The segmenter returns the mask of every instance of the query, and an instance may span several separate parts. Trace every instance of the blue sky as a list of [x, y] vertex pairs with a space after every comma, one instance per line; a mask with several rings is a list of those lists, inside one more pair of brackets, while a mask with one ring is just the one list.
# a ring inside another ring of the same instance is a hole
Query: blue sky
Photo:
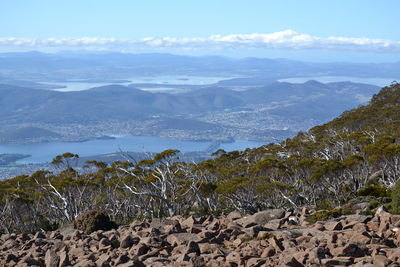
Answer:
[[400, 60], [400, 30], [398, 19], [400, 1], [396, 0], [281, 0], [277, 1], [259, 0], [240, 1], [236, 0], [204, 0], [200, 1], [184, 0], [67, 0], [62, 1], [38, 0], [2, 1], [0, 11], [0, 51], [15, 50], [45, 50], [52, 51], [74, 49], [92, 49], [134, 52], [169, 52], [189, 54], [227, 54], [249, 56], [255, 55], [300, 58], [314, 57], [322, 59], [329, 58], [341, 60], [352, 56], [361, 60], [367, 58], [372, 61]]

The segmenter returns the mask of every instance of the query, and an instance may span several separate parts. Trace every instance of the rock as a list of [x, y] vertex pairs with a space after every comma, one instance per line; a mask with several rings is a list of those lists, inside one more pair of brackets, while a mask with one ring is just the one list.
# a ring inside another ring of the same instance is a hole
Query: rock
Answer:
[[10, 263], [11, 261], [18, 262], [18, 257], [12, 253], [10, 253], [6, 255], [5, 260], [6, 263]]
[[187, 254], [192, 253], [197, 253], [195, 254], [200, 255], [200, 249], [198, 243], [194, 242], [195, 241], [190, 241], [187, 246], [186, 254], [187, 252]]
[[97, 266], [93, 261], [86, 259], [78, 259], [76, 265], [75, 263], [74, 267], [97, 267]]
[[59, 258], [57, 254], [53, 251], [48, 249], [45, 255], [45, 266], [48, 267], [58, 267], [59, 265]]
[[62, 250], [59, 256], [59, 267], [65, 267], [69, 265], [70, 265], [70, 263], [67, 251], [63, 250], [63, 252]]
[[248, 267], [259, 267], [263, 265], [264, 263], [265, 265], [266, 260], [262, 258], [258, 258], [254, 257], [247, 260], [246, 265]]
[[32, 256], [28, 256], [24, 258], [23, 261], [25, 263], [29, 266], [44, 266], [44, 264], [41, 260], [36, 258]]
[[[184, 219], [178, 216], [161, 220], [153, 220], [149, 222], [139, 222], [108, 231], [99, 230], [87, 235], [79, 230], [61, 236], [61, 230], [31, 234], [17, 234], [2, 235], [0, 239], [0, 266], [44, 266], [48, 267], [65, 266], [89, 267], [100, 266], [120, 266], [124, 267], [143, 266], [264, 266], [399, 266], [400, 256], [400, 230], [393, 223], [400, 224], [400, 219], [382, 210], [375, 217], [360, 215], [343, 216], [336, 220], [324, 221], [311, 225], [296, 225], [289, 223], [289, 218], [293, 216], [299, 219], [300, 213], [287, 212], [283, 218], [270, 220], [261, 226], [252, 215], [250, 224], [234, 213], [230, 215], [234, 220], [223, 216], [219, 217], [206, 216], [198, 217], [194, 216]], [[178, 220], [186, 221], [182, 230]], [[273, 229], [267, 229], [265, 225], [278, 225]]]
[[199, 243], [200, 254], [204, 255], [205, 254], [215, 254], [222, 255], [221, 249], [220, 248], [217, 244], [205, 243]]
[[246, 228], [249, 227], [257, 225], [264, 225], [270, 221], [276, 219], [280, 219], [284, 217], [285, 215], [285, 211], [280, 209], [269, 209], [271, 210], [266, 210], [258, 212], [253, 215], [245, 217], [241, 219], [236, 220], [236, 222], [240, 224]]
[[106, 254], [104, 254], [100, 255], [100, 256], [96, 262], [96, 265], [99, 267], [109, 267], [110, 265], [111, 258], [110, 256]]
[[363, 215], [357, 214], [346, 215], [346, 220], [349, 222], [358, 222], [364, 224], [371, 220], [373, 218], [370, 216]]
[[275, 248], [275, 250], [280, 251], [284, 251], [285, 249], [281, 241], [275, 237], [274, 237], [270, 239], [270, 242], [271, 246]]
[[353, 262], [349, 259], [343, 258], [333, 258], [331, 259], [322, 259], [321, 262], [322, 266], [330, 267], [331, 266], [347, 266], [352, 265]]
[[299, 218], [295, 216], [289, 216], [287, 220], [287, 224], [290, 225], [299, 225]]
[[387, 208], [383, 206], [380, 206], [376, 211], [374, 217], [379, 218], [382, 216], [387, 214], [388, 212]]
[[234, 252], [230, 252], [226, 257], [226, 262], [233, 264], [241, 265], [243, 262], [242, 260], [239, 252], [233, 251]]
[[124, 263], [128, 262], [130, 259], [126, 253], [125, 254], [119, 255], [115, 260], [115, 265], [123, 264]]
[[190, 228], [195, 224], [197, 224], [197, 221], [194, 216], [191, 216], [189, 217], [180, 223], [182, 227], [186, 228]]
[[347, 245], [346, 246], [335, 249], [332, 252], [333, 255], [340, 256], [358, 257], [362, 257], [365, 256], [365, 251], [362, 249], [356, 244], [351, 243]]
[[264, 225], [265, 228], [273, 230], [277, 230], [280, 229], [280, 228], [283, 223], [281, 219], [274, 219], [272, 220], [271, 220], [265, 224]]
[[262, 258], [271, 257], [275, 255], [276, 253], [276, 252], [275, 248], [274, 248], [270, 246], [270, 247], [265, 248], [262, 253], [261, 256]]
[[239, 213], [241, 212], [234, 211], [232, 212], [231, 212], [226, 216], [228, 220], [233, 221], [234, 221], [243, 217], [243, 214]]
[[71, 237], [71, 236], [76, 230], [73, 225], [74, 224], [63, 224], [58, 230], [58, 231], [63, 238], [61, 239], [65, 240]]
[[42, 239], [46, 238], [45, 234], [41, 232], [36, 232], [36, 233], [33, 237], [32, 239], [35, 239], [33, 240], [41, 238]]
[[326, 230], [325, 226], [321, 222], [317, 222], [316, 224], [315, 222], [313, 229], [320, 231], [322, 231]]
[[335, 231], [342, 230], [343, 227], [341, 222], [331, 221], [327, 222], [324, 225], [325, 230], [331, 231]]
[[50, 240], [51, 239], [58, 239], [62, 240], [63, 239], [63, 235], [58, 231], [55, 231], [53, 232], [49, 235]]
[[138, 256], [145, 255], [150, 249], [146, 244], [140, 243], [130, 249], [130, 253], [136, 256]]
[[138, 244], [140, 242], [140, 238], [138, 237], [134, 237], [129, 233], [127, 234], [126, 234], [121, 238], [120, 245], [121, 248], [129, 248], [133, 246], [134, 245]]
[[385, 256], [383, 255], [377, 255], [373, 257], [373, 263], [378, 267], [384, 267], [388, 266], [393, 262]]
[[125, 263], [119, 264], [116, 266], [121, 267], [145, 267], [146, 265], [141, 261], [137, 259], [131, 261], [129, 261]]
[[259, 231], [257, 235], [257, 239], [268, 239], [273, 237], [274, 236], [271, 232], [267, 231]]
[[171, 234], [167, 236], [167, 242], [174, 246], [188, 243], [190, 241], [200, 241], [200, 237], [198, 235], [190, 233], [174, 233], [176, 234]]

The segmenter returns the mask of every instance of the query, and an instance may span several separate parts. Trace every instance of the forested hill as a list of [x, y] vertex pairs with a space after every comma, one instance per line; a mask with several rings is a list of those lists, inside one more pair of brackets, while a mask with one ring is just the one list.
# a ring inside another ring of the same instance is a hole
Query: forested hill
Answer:
[[[400, 176], [400, 133], [399, 129], [400, 85], [394, 84], [384, 88], [373, 97], [370, 104], [344, 113], [338, 118], [326, 124], [313, 128], [279, 144], [269, 144], [258, 148], [227, 153], [221, 150], [215, 152], [215, 158], [197, 164], [179, 162], [179, 151], [167, 150], [149, 159], [137, 162], [132, 159], [111, 164], [92, 161], [88, 163], [85, 173], [77, 172], [72, 166], [79, 156], [69, 153], [58, 156], [52, 163], [61, 170], [57, 173], [41, 171], [29, 176], [20, 176], [0, 182], [0, 227], [5, 231], [31, 231], [52, 227], [73, 220], [79, 213], [96, 208], [104, 210], [117, 222], [126, 222], [136, 218], [153, 218], [179, 214], [184, 215], [191, 213], [204, 214], [220, 214], [235, 210], [251, 213], [270, 207], [293, 208], [304, 206], [327, 209], [337, 207], [334, 214], [355, 212], [358, 203], [364, 203], [363, 212], [367, 213], [383, 203], [394, 212], [400, 212], [400, 184], [396, 182]], [[327, 212], [324, 218], [332, 213]]]
[[343, 113], [341, 116], [321, 126], [314, 127], [311, 131], [313, 133], [322, 133], [333, 129], [341, 131], [375, 131], [381, 134], [392, 134], [399, 133], [400, 117], [400, 91], [398, 83], [393, 85], [383, 88], [379, 93], [373, 96], [369, 104]]

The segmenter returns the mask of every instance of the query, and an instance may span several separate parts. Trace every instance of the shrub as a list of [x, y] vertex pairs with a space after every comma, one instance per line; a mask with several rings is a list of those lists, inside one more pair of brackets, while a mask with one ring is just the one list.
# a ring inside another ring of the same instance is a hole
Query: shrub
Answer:
[[325, 221], [333, 218], [337, 218], [343, 215], [347, 215], [352, 213], [351, 212], [349, 209], [343, 209], [333, 208], [335, 209], [327, 210], [321, 210], [317, 211], [313, 214], [305, 219], [306, 221], [311, 223], [315, 223], [318, 221]]
[[110, 220], [109, 216], [107, 214], [100, 210], [91, 210], [86, 212], [85, 212], [76, 217], [76, 218], [73, 223], [75, 229], [81, 230], [82, 231], [87, 234], [89, 234], [95, 231], [99, 230], [103, 230], [105, 231], [110, 230], [117, 227], [116, 223]]
[[333, 208], [334, 208], [334, 203], [332, 201], [326, 200], [318, 200], [320, 201], [316, 201], [316, 209], [319, 210], [329, 210]]
[[53, 231], [59, 228], [59, 224], [56, 222], [51, 222], [46, 218], [44, 216], [40, 216], [38, 222], [37, 221], [37, 225], [41, 230], [48, 231]]
[[362, 188], [357, 192], [357, 196], [372, 196], [377, 198], [384, 197], [390, 197], [390, 191], [387, 187], [380, 185], [370, 185], [370, 186], [363, 188]]
[[390, 211], [395, 214], [400, 214], [400, 180], [398, 180], [395, 186], [392, 191], [391, 198], [392, 198], [392, 202], [390, 204]]

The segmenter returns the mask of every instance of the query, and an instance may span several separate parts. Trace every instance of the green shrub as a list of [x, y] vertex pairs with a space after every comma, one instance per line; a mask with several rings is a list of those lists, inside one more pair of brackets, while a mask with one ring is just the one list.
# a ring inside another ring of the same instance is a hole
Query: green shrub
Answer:
[[368, 203], [370, 209], [374, 209], [381, 205], [380, 201], [379, 201], [376, 199], [373, 200], [369, 202]]
[[44, 216], [40, 216], [38, 221], [37, 224], [39, 228], [45, 231], [53, 231], [59, 228], [59, 224], [56, 222], [51, 222], [46, 218]]
[[330, 219], [339, 217], [343, 215], [347, 215], [351, 213], [350, 211], [346, 209], [342, 209], [334, 208], [335, 209], [327, 210], [321, 210], [317, 211], [313, 214], [305, 219], [306, 221], [311, 223], [315, 223], [318, 221], [325, 221]]
[[390, 204], [390, 211], [395, 214], [400, 214], [400, 180], [398, 180], [396, 184], [391, 193], [392, 202]]
[[90, 210], [79, 215], [73, 222], [74, 228], [82, 231], [87, 234], [89, 234], [95, 231], [99, 230], [103, 230], [105, 231], [110, 230], [114, 228], [118, 228], [115, 222], [111, 221], [108, 215], [102, 211], [98, 210]]
[[370, 185], [367, 187], [362, 188], [357, 192], [357, 196], [372, 196], [377, 198], [386, 197], [390, 197], [390, 191], [387, 187], [380, 185]]
[[329, 210], [334, 208], [334, 203], [328, 200], [318, 200], [320, 201], [316, 201], [316, 209], [319, 210]]

